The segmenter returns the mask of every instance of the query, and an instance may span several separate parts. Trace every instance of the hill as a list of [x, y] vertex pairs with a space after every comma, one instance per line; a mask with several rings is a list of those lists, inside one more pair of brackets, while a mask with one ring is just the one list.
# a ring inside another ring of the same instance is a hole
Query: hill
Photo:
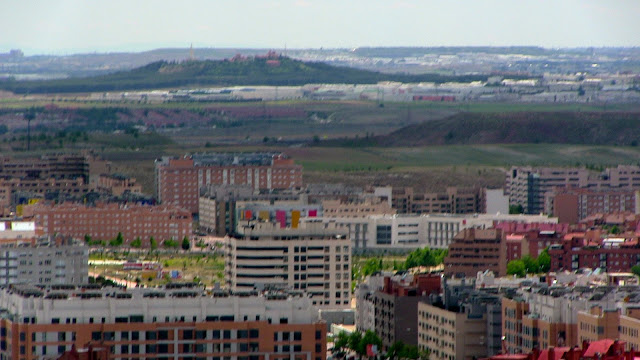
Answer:
[[11, 79], [0, 81], [0, 89], [20, 94], [33, 93], [63, 93], [112, 91], [203, 86], [255, 85], [290, 86], [318, 83], [346, 83], [353, 84], [376, 83], [382, 81], [393, 81], [410, 83], [423, 82], [441, 83], [454, 81], [458, 82], [483, 81], [487, 80], [487, 75], [472, 75], [452, 76], [436, 74], [405, 75], [401, 74], [387, 74], [352, 68], [332, 66], [324, 63], [304, 62], [281, 56], [269, 57], [242, 58], [235, 60], [212, 60], [175, 62], [159, 61], [128, 71], [92, 77], [31, 81], [18, 81]]
[[388, 135], [361, 140], [351, 144], [355, 145], [404, 146], [423, 146], [453, 144], [509, 144], [542, 143], [598, 145], [626, 145], [637, 146], [640, 142], [640, 112], [515, 112], [513, 113], [460, 113], [444, 119], [428, 121], [420, 124], [406, 126]]

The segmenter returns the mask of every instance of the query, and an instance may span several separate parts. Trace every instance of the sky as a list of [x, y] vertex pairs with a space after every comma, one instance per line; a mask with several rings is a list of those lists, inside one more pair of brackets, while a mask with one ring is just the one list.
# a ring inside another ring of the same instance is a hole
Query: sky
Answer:
[[95, 52], [141, 51], [166, 47], [178, 47], [263, 48], [349, 48], [368, 46], [539, 46], [550, 48], [567, 47], [640, 46], [640, 0], [300, 0], [42, 0], [0, 0], [0, 53], [17, 47], [28, 54], [65, 54]]

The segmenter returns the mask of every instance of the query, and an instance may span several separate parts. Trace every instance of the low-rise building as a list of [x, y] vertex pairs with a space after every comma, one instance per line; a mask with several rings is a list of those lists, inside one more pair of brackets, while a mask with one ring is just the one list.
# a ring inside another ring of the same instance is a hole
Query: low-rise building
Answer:
[[32, 214], [37, 227], [41, 227], [45, 235], [51, 236], [56, 235], [69, 236], [76, 239], [83, 239], [88, 236], [95, 240], [110, 240], [116, 238], [120, 232], [126, 245], [140, 237], [143, 246], [148, 246], [151, 237], [160, 242], [171, 239], [177, 241], [192, 235], [192, 217], [189, 211], [166, 205], [152, 206], [124, 204], [98, 204], [94, 206], [87, 206], [82, 204], [66, 203], [57, 205], [40, 203], [27, 210]]
[[89, 251], [87, 247], [79, 244], [71, 245], [29, 244], [16, 245], [3, 244], [0, 248], [0, 285], [5, 286], [15, 284], [46, 285], [59, 284], [82, 284], [88, 282], [88, 255]]

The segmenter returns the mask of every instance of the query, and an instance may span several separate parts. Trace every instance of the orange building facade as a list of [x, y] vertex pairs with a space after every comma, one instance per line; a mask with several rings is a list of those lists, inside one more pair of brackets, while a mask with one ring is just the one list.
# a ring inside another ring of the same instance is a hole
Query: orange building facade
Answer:
[[49, 205], [38, 203], [25, 210], [25, 213], [32, 214], [37, 227], [42, 229], [45, 235], [52, 235], [56, 234], [81, 239], [88, 235], [95, 240], [110, 240], [116, 238], [118, 233], [122, 233], [126, 245], [137, 238], [141, 239], [143, 247], [148, 245], [151, 237], [159, 242], [170, 239], [179, 240], [192, 235], [192, 217], [189, 211], [166, 205], [158, 206], [127, 205], [117, 204], [99, 204], [94, 207], [68, 203], [57, 205]]

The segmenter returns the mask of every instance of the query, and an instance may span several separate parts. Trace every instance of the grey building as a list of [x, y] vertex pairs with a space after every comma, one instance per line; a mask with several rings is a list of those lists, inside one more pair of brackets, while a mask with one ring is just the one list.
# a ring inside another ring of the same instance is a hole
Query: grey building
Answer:
[[62, 284], [83, 284], [88, 282], [88, 248], [83, 245], [64, 245], [58, 246], [37, 245], [33, 246], [0, 247], [0, 285], [23, 284], [39, 285]]

